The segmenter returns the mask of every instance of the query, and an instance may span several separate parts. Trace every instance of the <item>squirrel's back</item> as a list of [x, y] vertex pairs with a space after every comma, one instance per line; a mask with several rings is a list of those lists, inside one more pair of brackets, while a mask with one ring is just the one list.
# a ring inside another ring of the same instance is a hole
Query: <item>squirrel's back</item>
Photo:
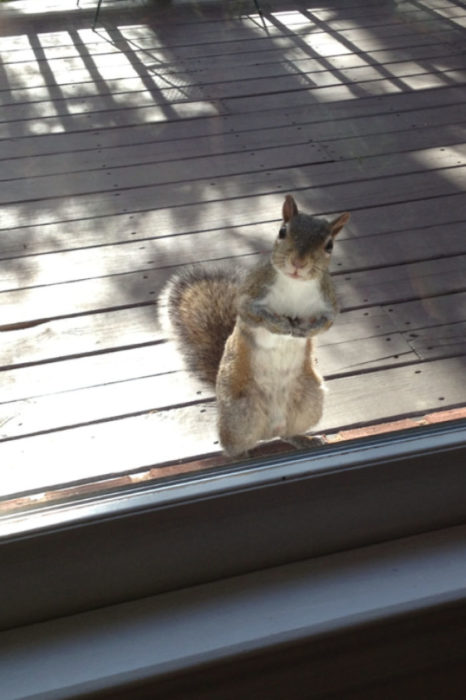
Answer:
[[166, 292], [166, 299], [169, 322], [176, 341], [191, 371], [202, 380], [215, 384], [218, 369], [226, 341], [234, 327], [237, 314], [237, 296], [242, 277], [240, 271], [232, 267], [199, 266], [190, 267], [175, 275], [168, 284]]

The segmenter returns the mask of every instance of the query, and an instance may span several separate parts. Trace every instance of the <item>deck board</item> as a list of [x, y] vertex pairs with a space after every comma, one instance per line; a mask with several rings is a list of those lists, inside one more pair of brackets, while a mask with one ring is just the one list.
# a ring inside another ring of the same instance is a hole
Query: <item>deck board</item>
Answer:
[[[430, 164], [433, 169], [464, 165], [466, 149], [462, 143], [464, 124], [450, 123], [447, 135], [439, 134], [438, 128], [420, 129], [413, 132], [399, 132], [391, 137], [378, 134], [372, 137], [351, 139], [334, 142], [323, 141], [319, 144], [306, 142], [298, 144], [278, 145], [226, 154], [211, 155], [161, 163], [157, 173], [151, 173], [151, 168], [141, 169], [141, 163], [132, 165], [127, 163], [111, 165], [100, 155], [99, 162], [82, 172], [64, 173], [25, 178], [23, 188], [18, 179], [4, 180], [0, 194], [0, 203], [5, 204], [17, 201], [25, 202], [47, 199], [52, 192], [54, 197], [84, 195], [92, 191], [107, 192], [116, 190], [149, 187], [158, 184], [165, 187], [167, 183], [199, 182], [199, 186], [205, 188], [212, 187], [211, 179], [228, 177], [228, 183], [218, 182], [215, 186], [220, 187], [226, 196], [231, 196], [228, 188], [238, 190], [236, 185], [238, 177], [243, 177], [246, 166], [248, 178], [253, 173], [258, 185], [264, 179], [263, 170], [268, 183], [273, 175], [269, 172], [279, 164], [280, 169], [287, 168], [287, 174], [290, 178], [289, 185], [296, 181], [293, 170], [297, 167], [304, 171], [310, 182], [322, 181], [328, 184], [349, 179], [356, 169], [352, 159], [373, 158], [365, 165], [363, 176], [372, 172], [375, 177], [414, 171], [416, 160], [421, 158], [424, 171]], [[378, 156], [393, 153], [395, 142], [398, 152], [396, 162]], [[155, 164], [147, 155], [141, 160], [150, 166]], [[332, 167], [333, 161], [342, 161]], [[316, 167], [328, 163], [327, 167]], [[282, 180], [288, 185], [286, 176]]]
[[[86, 133], [75, 143], [82, 148], [59, 153], [48, 152], [56, 143], [49, 138], [44, 144], [44, 137], [38, 137], [31, 146], [37, 146], [35, 156], [22, 156], [16, 152], [15, 159], [9, 159], [8, 172], [0, 173], [0, 181], [26, 177], [38, 177], [116, 167], [173, 162], [176, 157], [173, 152], [174, 143], [183, 138], [183, 159], [192, 158], [210, 157], [222, 154], [240, 153], [247, 150], [309, 144], [304, 124], [298, 125], [293, 129], [285, 126], [274, 126], [246, 131], [224, 132], [220, 134], [187, 138], [180, 129], [178, 137], [170, 137], [166, 130], [155, 139], [153, 130], [145, 132], [135, 127], [135, 131], [121, 130], [113, 134], [113, 141], [102, 144], [104, 134], [92, 136], [92, 141], [85, 142]], [[453, 140], [461, 132], [466, 116], [466, 106], [459, 104], [449, 111], [444, 108], [436, 108], [403, 114], [374, 117], [370, 120], [346, 120], [342, 122], [329, 121], [312, 125], [312, 139], [315, 144], [317, 139], [328, 150], [336, 147], [340, 153], [343, 148], [346, 155], [355, 144], [367, 155], [381, 153], [384, 149], [393, 152], [393, 140], [396, 139], [397, 147], [403, 150], [410, 150], [427, 145], [435, 145], [435, 139]], [[438, 131], [438, 126], [449, 127]], [[426, 143], [426, 136], [433, 140]], [[67, 147], [74, 145], [67, 141]], [[415, 139], [414, 147], [410, 139]], [[6, 149], [1, 149], [4, 156]]]
[[[34, 435], [24, 439], [4, 441], [2, 447], [5, 464], [0, 487], [0, 496], [10, 496], [72, 482], [152, 468], [158, 464], [188, 459], [194, 455], [215, 453], [218, 449], [218, 440], [215, 429], [215, 403], [209, 402], [177, 407], [167, 411], [150, 411], [142, 415], [134, 415], [58, 431]], [[329, 383], [330, 390], [326, 410], [329, 429], [339, 427], [351, 411], [353, 425], [366, 422], [368, 411], [374, 421], [401, 416], [414, 415], [447, 405], [454, 406], [464, 403], [464, 391], [454, 375], [464, 370], [464, 363], [460, 357], [423, 364], [421, 369], [411, 366], [337, 379]], [[386, 392], [387, 381], [392, 390], [385, 401], [380, 401], [381, 392]], [[26, 439], [31, 451], [23, 449]], [[47, 464], [47, 470], [42, 470], [42, 464]]]
[[190, 377], [157, 320], [157, 297], [171, 272], [188, 263], [230, 258], [248, 265], [272, 245], [285, 192], [292, 191], [303, 208], [324, 216], [350, 209], [353, 219], [336, 244], [332, 270], [343, 310], [334, 327], [318, 341], [319, 366], [330, 389], [320, 430], [326, 433], [465, 405], [466, 249], [464, 231], [466, 215], [466, 59], [464, 52], [466, 9], [454, 0], [421, 0], [401, 5], [371, 0], [274, 1], [265, 13], [266, 31], [256, 15], [238, 16], [211, 2], [199, 14], [191, 7], [146, 9], [107, 2], [98, 32], [91, 31], [92, 4], [49, 0], [39, 8], [33, 0], [6, 3], [0, 35], [0, 420], [0, 497], [9, 497], [176, 464], [210, 455], [220, 464], [213, 392]]
[[[86, 54], [91, 55], [100, 77], [92, 82], [81, 51], [75, 51], [76, 58], [47, 58], [47, 53], [41, 49], [38, 56], [30, 49], [31, 61], [23, 61], [17, 52], [0, 52], [7, 74], [9, 66], [20, 64], [30, 77], [27, 88], [15, 77], [5, 78], [0, 87], [4, 93], [4, 104], [11, 107], [2, 114], [2, 121], [10, 121], [14, 114], [14, 103], [41, 101], [42, 114], [56, 114], [58, 108], [66, 114], [68, 109], [74, 112], [79, 111], [80, 102], [88, 105], [94, 111], [107, 108], [112, 99], [117, 107], [124, 95], [137, 94], [140, 105], [148, 102], [148, 88], [153, 96], [172, 90], [171, 97], [174, 101], [178, 89], [182, 99], [193, 99], [205, 89], [211, 88], [218, 97], [230, 96], [240, 90], [243, 95], [263, 92], [265, 78], [275, 78], [274, 87], [275, 91], [313, 87], [321, 87], [349, 83], [353, 84], [388, 79], [400, 83], [404, 77], [426, 74], [430, 72], [443, 73], [463, 69], [461, 46], [449, 50], [443, 43], [424, 49], [421, 61], [412, 60], [421, 52], [405, 50], [402, 56], [394, 56], [381, 67], [373, 61], [368, 62], [365, 57], [352, 54], [326, 60], [293, 57], [293, 65], [289, 67], [268, 52], [266, 57], [252, 53], [245, 55], [239, 64], [222, 66], [222, 61], [213, 69], [197, 61], [195, 71], [187, 65], [183, 70], [177, 63], [172, 66], [164, 60], [160, 67], [153, 65], [156, 58], [151, 49], [135, 53], [139, 66], [144, 67], [150, 76], [141, 78], [128, 58], [115, 47], [115, 53], [101, 53], [91, 47], [86, 47]], [[43, 62], [53, 74], [53, 81], [43, 76]]]
[[[106, 129], [79, 128], [83, 120], [67, 118], [66, 123], [67, 132], [63, 134], [64, 118], [58, 123], [58, 129], [51, 121], [47, 122], [50, 132], [37, 133], [2, 143], [1, 158], [16, 158], [30, 155], [37, 156], [56, 152], [64, 154], [75, 150], [98, 149], [156, 141], [156, 150], [169, 140], [181, 140], [184, 146], [189, 141], [205, 138], [221, 147], [224, 139], [237, 134], [249, 134], [254, 141], [258, 130], [263, 131], [284, 126], [293, 132], [295, 127], [309, 125], [313, 139], [343, 137], [360, 132], [377, 133], [430, 124], [430, 115], [441, 113], [444, 120], [451, 121], [458, 110], [464, 109], [463, 92], [457, 88], [445, 87], [438, 91], [415, 94], [403, 93], [390, 100], [361, 98], [357, 102], [329, 103], [324, 108], [315, 103], [311, 111], [307, 105], [290, 105], [291, 94], [287, 96], [287, 107], [293, 106], [293, 114], [281, 107], [257, 111], [257, 120], [253, 122], [248, 114], [236, 114], [222, 113], [221, 118], [204, 115], [201, 119], [194, 118], [190, 119], [188, 137], [185, 122], [173, 115], [170, 121], [166, 120], [154, 127], [150, 117], [154, 120], [160, 113], [159, 109], [151, 107], [135, 112], [128, 109], [113, 110]], [[273, 143], [281, 143], [280, 136]], [[103, 116], [98, 114], [99, 124]]]
[[[84, 313], [106, 311], [110, 313], [114, 308], [153, 304], [167, 279], [177, 267], [155, 269], [148, 263], [147, 269], [139, 271], [80, 281], [41, 287], [28, 287], [1, 294], [2, 324], [0, 330], [39, 323], [44, 323], [58, 317], [75, 316]], [[438, 261], [426, 260], [383, 267], [380, 260], [371, 276], [367, 270], [335, 273], [334, 277], [343, 310], [355, 307], [369, 307], [373, 304], [392, 304], [424, 297], [432, 297], [464, 291], [465, 286], [464, 271], [466, 256], [453, 254]], [[130, 310], [131, 319], [137, 319], [138, 313]], [[185, 262], [193, 262], [193, 250]], [[428, 256], [428, 252], [421, 244], [422, 254]], [[5, 336], [3, 349], [10, 345]], [[437, 241], [443, 254], [446, 247]], [[20, 266], [17, 274], [22, 275]], [[340, 269], [337, 261], [336, 270]]]
[[[190, 217], [199, 231], [199, 220], [206, 221], [204, 209], [210, 201], [217, 214], [217, 226], [222, 224], [218, 219], [219, 213], [225, 227], [231, 224], [236, 211], [251, 212], [252, 220], [259, 223], [274, 204], [279, 217], [281, 208], [278, 203], [289, 189], [300, 193], [303, 208], [311, 204], [315, 213], [332, 213], [342, 209], [356, 210], [360, 207], [388, 204], [404, 199], [417, 200], [461, 192], [466, 172], [464, 162], [466, 146], [462, 144], [443, 148], [422, 149], [417, 157], [402, 153], [393, 158], [382, 156], [365, 159], [364, 165], [358, 158], [351, 169], [346, 161], [334, 163], [330, 162], [307, 166], [304, 159], [301, 167], [296, 165], [285, 170], [249, 169], [241, 174], [214, 175], [211, 179], [197, 178], [198, 171], [187, 172], [184, 179], [157, 185], [145, 183], [135, 187], [122, 168], [117, 175], [98, 182], [96, 193], [68, 191], [49, 199], [28, 199], [27, 183], [23, 185], [22, 194], [25, 199], [18, 201], [1, 206], [0, 226], [12, 228], [84, 219], [98, 211], [100, 217], [120, 213], [154, 210], [157, 199], [168, 216], [158, 215], [157, 234], [168, 235], [173, 233], [172, 222], [175, 217], [184, 220], [184, 207], [191, 206]], [[228, 212], [217, 203], [230, 200]], [[386, 178], [391, 178], [390, 187], [386, 187]]]

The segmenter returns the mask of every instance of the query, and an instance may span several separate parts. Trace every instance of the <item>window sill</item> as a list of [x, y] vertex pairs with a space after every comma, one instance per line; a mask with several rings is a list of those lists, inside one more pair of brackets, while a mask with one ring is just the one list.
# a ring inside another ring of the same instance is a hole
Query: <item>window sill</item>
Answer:
[[[317, 674], [313, 690], [334, 691], [341, 682], [352, 683], [359, 672], [355, 666], [349, 677], [323, 676], [312, 663], [312, 645], [343, 633], [355, 633], [363, 627], [401, 622], [412, 615], [428, 615], [442, 609], [466, 605], [466, 525], [287, 565], [86, 613], [0, 633], [1, 655], [2, 699], [35, 698], [75, 698], [102, 693], [111, 697], [139, 697], [137, 689], [150, 683], [152, 690], [167, 688], [181, 677], [231, 664], [248, 664], [248, 659], [279, 652], [282, 660], [291, 647], [306, 648], [307, 668]], [[390, 653], [364, 669], [364, 680], [378, 677], [390, 667]], [[190, 681], [194, 697], [219, 697], [213, 687], [199, 695]], [[397, 636], [394, 648], [399, 653], [407, 638]], [[404, 672], [419, 660], [405, 656]], [[436, 627], [435, 640], [441, 638], [442, 623]], [[350, 657], [354, 651], [351, 643], [343, 653]], [[185, 687], [180, 697], [191, 697], [191, 691]], [[454, 661], [454, 648], [448, 648], [449, 661]], [[424, 662], [429, 662], [429, 654], [424, 653]], [[464, 648], [462, 644], [457, 650], [462, 656]], [[435, 643], [435, 654], [442, 654]], [[289, 689], [287, 697], [295, 697]]]
[[9, 603], [0, 611], [0, 630], [84, 612], [283, 565], [466, 523], [465, 424], [458, 422], [424, 430], [413, 430], [376, 438], [361, 439], [313, 453], [237, 466], [229, 471], [215, 470], [196, 479], [74, 504], [36, 511], [29, 519], [5, 518], [2, 522], [5, 534], [0, 541], [1, 574], [0, 597]]

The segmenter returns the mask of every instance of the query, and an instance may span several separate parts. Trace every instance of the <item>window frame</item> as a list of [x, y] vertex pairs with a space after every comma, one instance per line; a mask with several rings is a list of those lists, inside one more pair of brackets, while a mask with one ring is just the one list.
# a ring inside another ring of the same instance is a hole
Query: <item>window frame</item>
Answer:
[[466, 523], [466, 421], [462, 420], [375, 437], [363, 438], [319, 449], [315, 452], [247, 462], [174, 481], [168, 481], [66, 505], [41, 508], [27, 517], [9, 516], [1, 522], [7, 534], [0, 541], [2, 569], [0, 596], [9, 603], [0, 614], [0, 630], [87, 611], [333, 553]]
[[[308, 697], [343, 697], [359, 686], [361, 698], [374, 697], [379, 687], [395, 686], [396, 693], [387, 697], [413, 697], [412, 680], [441, 677], [441, 697], [447, 689], [463, 687], [466, 634], [466, 526], [459, 526], [291, 564], [81, 614], [0, 633], [0, 671], [4, 700], [23, 698], [157, 698], [210, 700], [257, 696], [280, 700], [301, 699], [304, 686]], [[414, 697], [427, 697], [421, 689]]]

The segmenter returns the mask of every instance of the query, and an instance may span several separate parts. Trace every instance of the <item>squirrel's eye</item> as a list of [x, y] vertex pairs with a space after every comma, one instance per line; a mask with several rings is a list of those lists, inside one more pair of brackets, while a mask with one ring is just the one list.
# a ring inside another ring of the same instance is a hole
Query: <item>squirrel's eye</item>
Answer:
[[324, 248], [325, 252], [330, 253], [332, 252], [333, 248], [333, 241], [332, 239], [328, 241]]
[[278, 236], [280, 239], [284, 239], [286, 236], [287, 230], [285, 225], [282, 225], [280, 229], [279, 230]]

